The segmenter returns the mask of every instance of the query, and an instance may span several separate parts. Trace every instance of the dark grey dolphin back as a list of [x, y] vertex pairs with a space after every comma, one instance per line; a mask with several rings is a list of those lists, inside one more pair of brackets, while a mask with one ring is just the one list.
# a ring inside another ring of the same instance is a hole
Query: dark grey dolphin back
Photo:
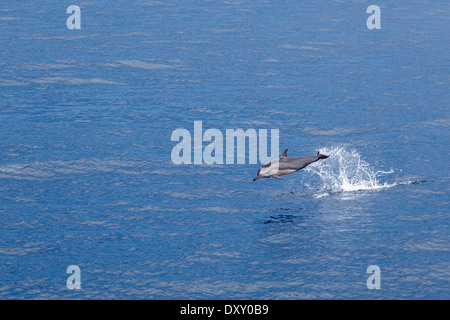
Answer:
[[296, 159], [294, 162], [297, 168], [298, 168], [297, 170], [303, 169], [304, 168], [314, 162], [318, 161], [318, 157], [314, 157], [308, 156], [307, 157], [295, 158]]
[[279, 159], [279, 170], [294, 170], [296, 171], [304, 168], [312, 163], [316, 162], [320, 159], [325, 159], [329, 157], [326, 155], [320, 154], [320, 152], [318, 152], [316, 157], [310, 156], [294, 158], [287, 157], [287, 153], [288, 149], [285, 149]]

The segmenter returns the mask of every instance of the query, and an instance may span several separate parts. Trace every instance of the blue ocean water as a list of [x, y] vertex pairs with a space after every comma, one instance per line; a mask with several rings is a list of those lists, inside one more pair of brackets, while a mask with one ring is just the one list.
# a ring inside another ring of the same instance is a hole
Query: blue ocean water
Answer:
[[[381, 1], [381, 30], [369, 30], [366, 26], [368, 1], [127, 1], [86, 1], [82, 2], [40, 1], [1, 2], [0, 12], [0, 299], [450, 299], [449, 192], [449, 1]], [[261, 164], [173, 165], [171, 133], [179, 127], [193, 132], [194, 121], [202, 121], [204, 129], [280, 129], [280, 152], [288, 147], [290, 156], [311, 156], [324, 151], [331, 156], [281, 180], [269, 179], [252, 180]], [[73, 3], [81, 7], [81, 30], [68, 30], [66, 8]], [[81, 290], [69, 290], [66, 285], [69, 265], [81, 267]], [[381, 289], [367, 289], [369, 265], [380, 266]]]

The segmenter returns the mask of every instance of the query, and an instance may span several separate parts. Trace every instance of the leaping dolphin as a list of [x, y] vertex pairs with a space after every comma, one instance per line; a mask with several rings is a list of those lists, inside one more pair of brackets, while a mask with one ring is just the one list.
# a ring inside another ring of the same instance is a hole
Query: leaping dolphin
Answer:
[[273, 160], [261, 166], [258, 171], [257, 176], [252, 180], [254, 181], [260, 178], [266, 178], [273, 177], [277, 179], [284, 180], [279, 176], [293, 173], [321, 159], [325, 159], [329, 157], [328, 155], [323, 155], [318, 152], [316, 157], [311, 156], [294, 158], [288, 157], [287, 154], [288, 148], [282, 154], [279, 159]]

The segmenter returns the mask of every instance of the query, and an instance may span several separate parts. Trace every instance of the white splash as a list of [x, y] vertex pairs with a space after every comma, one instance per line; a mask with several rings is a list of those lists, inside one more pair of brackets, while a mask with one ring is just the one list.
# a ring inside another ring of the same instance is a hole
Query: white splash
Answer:
[[325, 148], [320, 150], [321, 153], [329, 155], [329, 158], [322, 160], [311, 165], [304, 169], [306, 172], [313, 173], [319, 176], [322, 184], [316, 197], [322, 197], [326, 195], [330, 192], [351, 192], [365, 190], [374, 190], [392, 187], [398, 184], [394, 183], [381, 182], [380, 179], [382, 176], [394, 173], [392, 169], [389, 171], [375, 171], [367, 162], [362, 159], [360, 154], [355, 150], [348, 150], [344, 147], [335, 147], [330, 149]]

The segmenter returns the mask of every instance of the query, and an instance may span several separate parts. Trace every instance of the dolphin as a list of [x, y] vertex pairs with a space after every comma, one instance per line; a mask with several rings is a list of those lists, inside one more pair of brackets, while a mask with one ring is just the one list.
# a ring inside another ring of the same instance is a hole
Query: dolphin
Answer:
[[285, 149], [281, 156], [277, 159], [271, 161], [261, 166], [257, 173], [257, 176], [252, 180], [254, 181], [260, 178], [266, 178], [273, 177], [277, 179], [284, 180], [279, 176], [293, 173], [321, 159], [325, 159], [329, 157], [328, 155], [324, 155], [319, 153], [318, 151], [317, 156], [311, 156], [292, 158], [287, 156], [288, 149]]

